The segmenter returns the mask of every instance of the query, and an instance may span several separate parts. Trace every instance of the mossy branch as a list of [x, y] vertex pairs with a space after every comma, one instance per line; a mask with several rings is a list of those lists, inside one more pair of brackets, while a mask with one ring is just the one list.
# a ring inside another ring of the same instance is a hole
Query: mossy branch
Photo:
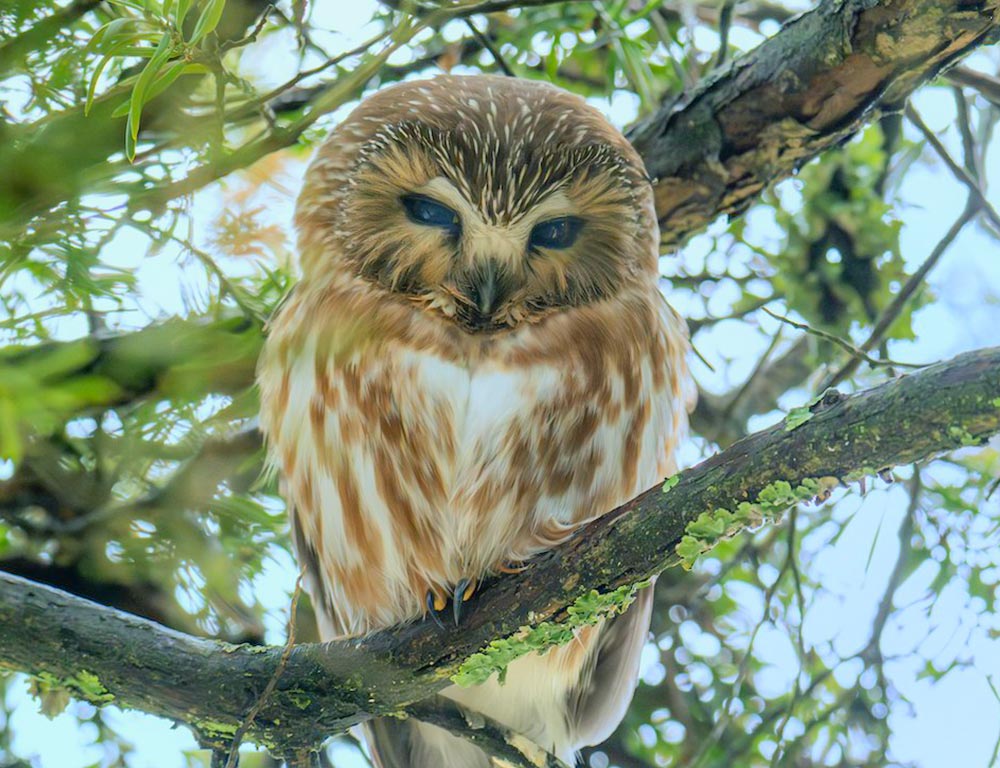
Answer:
[[[477, 593], [461, 628], [442, 628], [428, 621], [350, 641], [296, 646], [272, 694], [257, 715], [246, 737], [284, 755], [317, 747], [327, 736], [375, 715], [400, 713], [459, 678], [474, 680], [522, 653], [567, 638], [560, 625], [579, 625], [616, 611], [629, 599], [633, 587], [671, 565], [690, 560], [720, 537], [731, 535], [744, 526], [776, 517], [787, 505], [887, 467], [915, 462], [963, 446], [980, 444], [1000, 431], [1000, 347], [968, 353], [850, 397], [829, 393], [807, 409], [796, 409], [793, 420], [756, 433], [588, 525], [563, 545], [536, 558], [524, 573], [495, 579]], [[61, 683], [75, 695], [101, 705], [110, 701], [189, 724], [206, 739], [226, 742], [272, 677], [283, 649], [236, 646], [189, 636], [16, 577], [0, 574], [0, 666], [44, 677], [49, 687]]]
[[820, 5], [785, 24], [781, 31], [747, 54], [731, 62], [724, 71], [705, 80], [678, 102], [670, 101], [627, 133], [646, 163], [653, 183], [664, 245], [677, 245], [721, 214], [738, 214], [747, 208], [771, 181], [785, 176], [824, 151], [835, 146], [882, 113], [899, 110], [913, 91], [979, 46], [996, 40], [1000, 29], [997, 0], [847, 0]]
[[[995, 0], [848, 0], [824, 4], [788, 22], [779, 33], [712, 75], [681, 99], [671, 98], [628, 133], [654, 179], [656, 202], [665, 244], [676, 245], [720, 214], [740, 213], [772, 182], [837, 144], [884, 111], [896, 110], [916, 88], [998, 35], [998, 12]], [[110, 116], [115, 102], [110, 101], [88, 119], [78, 105], [45, 120], [45, 126], [17, 126], [18, 140], [0, 144], [0, 167], [9, 168], [20, 184], [0, 189], [0, 228], [18, 232], [31, 218], [83, 193], [101, 191], [89, 170], [107, 165], [109, 157], [121, 149], [121, 125]], [[298, 142], [299, 131], [276, 129], [230, 153], [223, 162], [199, 165], [181, 182], [134, 190], [133, 200], [157, 210], [170, 198], [192, 193], [216, 179]], [[299, 108], [325, 113], [330, 94], [344, 84], [333, 80], [313, 90]], [[235, 14], [228, 31], [239, 38], [257, 15]], [[189, 136], [171, 136], [179, 144], [203, 142], [203, 132], [188, 130]], [[528, 4], [523, 2], [479, 5], [493, 10]], [[257, 0], [246, 0], [229, 6], [259, 8]], [[391, 78], [391, 67], [380, 71], [382, 83]]]

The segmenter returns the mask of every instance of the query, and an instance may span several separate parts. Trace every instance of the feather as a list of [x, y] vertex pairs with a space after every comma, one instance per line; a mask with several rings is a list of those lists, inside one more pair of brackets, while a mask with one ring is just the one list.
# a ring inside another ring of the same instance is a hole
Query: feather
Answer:
[[[325, 638], [363, 634], [421, 617], [428, 592], [439, 597], [557, 544], [581, 524], [625, 502], [675, 470], [674, 453], [686, 423], [687, 378], [685, 324], [670, 311], [656, 287], [658, 234], [651, 189], [640, 159], [621, 134], [579, 98], [541, 83], [477, 75], [402, 83], [369, 97], [329, 136], [309, 168], [296, 216], [304, 279], [275, 315], [259, 366], [261, 420], [271, 465], [280, 471], [295, 543]], [[568, 645], [514, 660], [502, 685], [496, 677], [469, 689], [449, 688], [443, 694], [516, 730], [570, 763], [579, 747], [607, 736], [622, 717], [632, 694], [650, 613], [651, 590], [644, 590], [627, 613], [602, 626], [585, 628]], [[428, 724], [376, 719], [366, 729], [380, 768], [485, 767], [490, 763], [479, 749]], [[578, 235], [545, 248], [530, 246], [534, 225], [563, 217], [580, 221]], [[445, 227], [414, 221], [401, 199], [429, 198]]]

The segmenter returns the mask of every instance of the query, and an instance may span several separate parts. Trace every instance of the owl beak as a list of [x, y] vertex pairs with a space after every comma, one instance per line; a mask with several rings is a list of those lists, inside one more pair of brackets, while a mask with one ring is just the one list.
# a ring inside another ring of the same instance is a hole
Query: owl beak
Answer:
[[497, 304], [498, 294], [498, 278], [499, 268], [496, 262], [488, 260], [477, 269], [472, 281], [470, 297], [478, 308], [480, 315], [487, 317], [491, 315]]

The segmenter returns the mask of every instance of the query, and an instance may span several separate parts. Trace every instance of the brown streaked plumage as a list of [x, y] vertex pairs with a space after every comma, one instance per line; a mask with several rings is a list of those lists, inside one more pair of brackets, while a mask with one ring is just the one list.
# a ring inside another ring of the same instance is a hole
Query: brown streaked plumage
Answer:
[[[684, 325], [666, 305], [656, 287], [658, 234], [650, 186], [638, 156], [620, 133], [580, 99], [546, 84], [508, 78], [443, 76], [389, 87], [364, 101], [327, 139], [309, 169], [297, 212], [303, 280], [275, 317], [259, 368], [263, 429], [290, 508], [294, 544], [305, 567], [324, 638], [362, 634], [419, 617], [461, 586], [555, 545], [583, 521], [606, 512], [672, 473], [689, 398]], [[572, 644], [512, 663], [505, 681], [445, 692], [458, 702], [508, 724], [569, 762], [578, 748], [601, 741], [617, 726], [630, 700], [651, 609], [648, 589], [622, 618], [582, 632]], [[484, 768], [490, 764], [481, 751], [429, 725], [377, 720], [368, 730], [373, 752], [382, 768]]]

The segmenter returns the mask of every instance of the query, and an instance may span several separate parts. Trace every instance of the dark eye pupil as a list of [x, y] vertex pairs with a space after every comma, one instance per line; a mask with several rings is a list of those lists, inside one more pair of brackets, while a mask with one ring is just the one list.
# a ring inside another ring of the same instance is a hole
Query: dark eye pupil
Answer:
[[533, 228], [530, 236], [529, 245], [533, 247], [558, 249], [570, 247], [575, 241], [582, 225], [581, 221], [574, 217], [563, 217], [538, 224]]
[[421, 195], [407, 195], [402, 197], [402, 203], [410, 220], [418, 224], [446, 229], [453, 233], [457, 233], [461, 227], [458, 216], [452, 209], [431, 199]]

